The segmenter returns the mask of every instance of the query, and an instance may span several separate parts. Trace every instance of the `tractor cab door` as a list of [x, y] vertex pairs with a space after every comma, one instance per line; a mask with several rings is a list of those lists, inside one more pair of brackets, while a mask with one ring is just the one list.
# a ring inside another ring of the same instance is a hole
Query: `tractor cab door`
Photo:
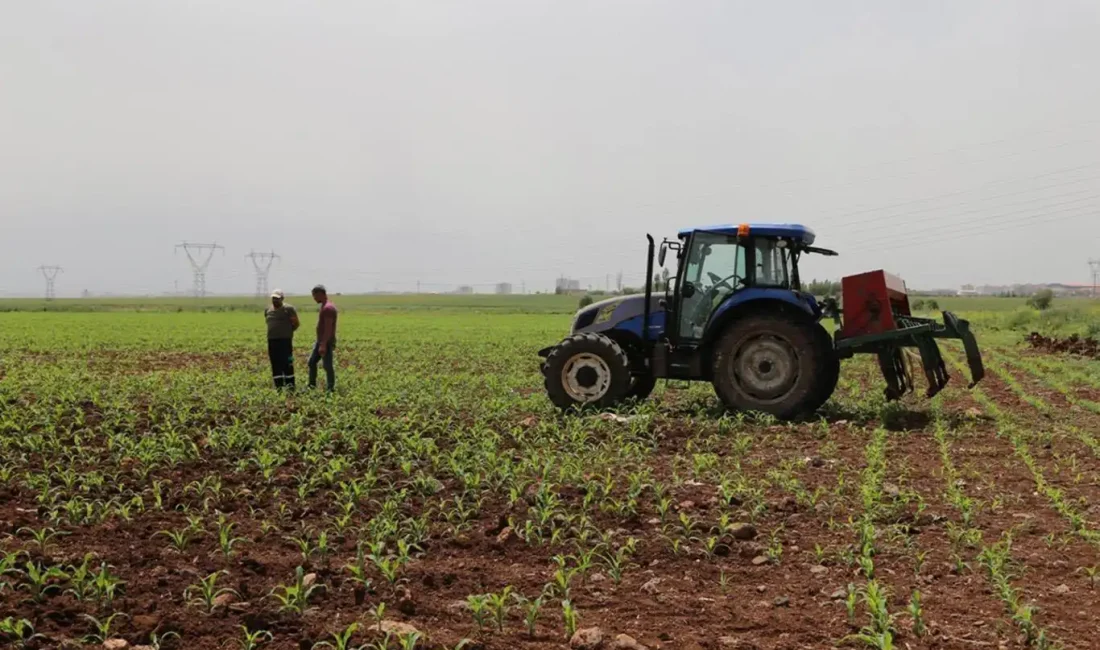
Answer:
[[738, 236], [702, 231], [697, 231], [690, 237], [680, 275], [675, 308], [675, 329], [671, 338], [674, 345], [694, 345], [701, 341], [707, 324], [714, 310], [731, 294], [745, 287], [747, 274], [746, 269], [747, 255], [746, 240], [739, 240]]

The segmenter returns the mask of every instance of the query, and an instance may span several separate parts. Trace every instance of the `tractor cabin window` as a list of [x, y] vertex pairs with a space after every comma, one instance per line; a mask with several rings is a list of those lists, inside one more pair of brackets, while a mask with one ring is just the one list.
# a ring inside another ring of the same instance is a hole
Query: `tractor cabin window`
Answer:
[[681, 296], [679, 332], [681, 338], [687, 340], [699, 340], [714, 309], [729, 295], [745, 286], [747, 252], [735, 236], [704, 232], [699, 232], [693, 237], [684, 270], [681, 289], [689, 283], [694, 291], [690, 296]]
[[791, 258], [791, 251], [786, 241], [773, 239], [757, 239], [754, 246], [755, 250], [755, 272], [754, 285], [761, 287], [775, 287], [787, 289], [792, 289], [790, 276]]

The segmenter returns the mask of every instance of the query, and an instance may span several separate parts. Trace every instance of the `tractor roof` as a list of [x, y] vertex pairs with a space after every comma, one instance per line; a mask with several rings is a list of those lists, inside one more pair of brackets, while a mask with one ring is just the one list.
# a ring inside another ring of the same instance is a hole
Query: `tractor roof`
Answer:
[[[803, 245], [809, 246], [815, 242], [815, 234], [813, 230], [800, 224], [762, 223], [749, 223], [748, 227], [751, 235], [767, 237], [788, 238], [799, 240]], [[695, 231], [702, 231], [713, 232], [730, 235], [738, 235], [740, 225], [737, 224], [724, 224], [718, 225], [697, 227], [680, 231], [679, 235], [682, 239]]]

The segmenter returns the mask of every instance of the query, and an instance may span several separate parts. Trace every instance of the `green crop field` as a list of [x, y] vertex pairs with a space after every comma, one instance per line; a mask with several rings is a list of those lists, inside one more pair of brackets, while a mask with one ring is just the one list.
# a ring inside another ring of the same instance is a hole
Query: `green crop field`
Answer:
[[138, 299], [0, 303], [0, 643], [30, 648], [150, 646], [168, 648], [431, 648], [542, 649], [574, 647], [691, 649], [868, 647], [883, 648], [1093, 648], [1100, 593], [1100, 361], [1023, 343], [1031, 330], [1059, 336], [1096, 334], [1100, 308], [1088, 301], [1061, 301], [1040, 313], [1013, 299], [940, 299], [973, 322], [988, 365], [987, 379], [968, 391], [957, 344], [942, 344], [953, 378], [941, 395], [886, 404], [873, 359], [844, 360], [839, 388], [815, 419], [792, 423], [722, 410], [709, 384], [661, 383], [650, 400], [612, 413], [564, 415], [551, 408], [542, 388], [536, 351], [564, 336], [577, 296], [341, 296], [336, 395], [305, 391], [305, 364], [316, 307], [293, 297], [304, 319], [296, 344], [299, 391], [286, 396], [272, 389], [260, 305], [247, 299]]

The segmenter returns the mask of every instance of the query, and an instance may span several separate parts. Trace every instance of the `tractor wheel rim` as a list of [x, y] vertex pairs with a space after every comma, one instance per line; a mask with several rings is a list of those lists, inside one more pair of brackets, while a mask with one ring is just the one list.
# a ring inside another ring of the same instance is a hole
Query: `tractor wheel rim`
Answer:
[[797, 353], [787, 341], [778, 337], [767, 335], [762, 335], [753, 338], [742, 344], [733, 360], [730, 370], [734, 382], [747, 394], [759, 400], [777, 400], [787, 395], [797, 382], [799, 374]]
[[562, 386], [571, 399], [577, 402], [586, 403], [597, 401], [605, 395], [610, 387], [611, 381], [611, 370], [607, 362], [597, 355], [590, 353], [578, 353], [567, 360], [562, 369]]

